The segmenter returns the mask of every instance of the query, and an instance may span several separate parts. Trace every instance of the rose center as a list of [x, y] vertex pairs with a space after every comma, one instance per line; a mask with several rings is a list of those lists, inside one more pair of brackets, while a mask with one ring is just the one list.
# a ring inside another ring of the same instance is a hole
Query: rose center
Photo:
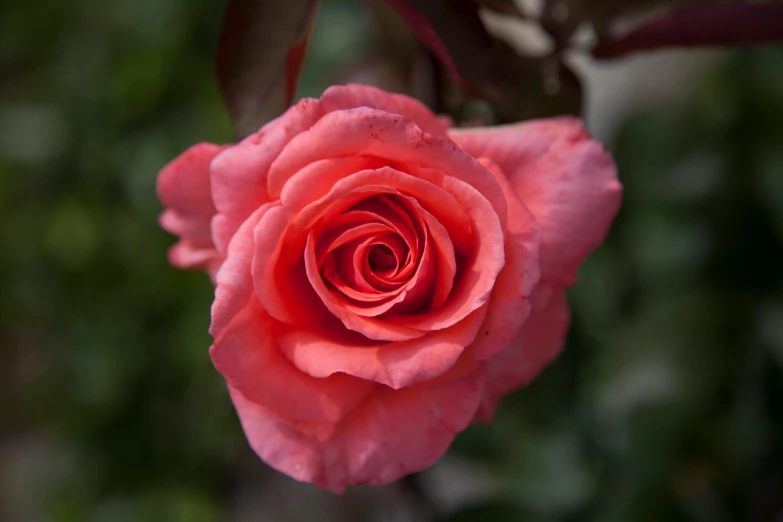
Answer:
[[371, 269], [376, 272], [381, 271], [385, 271], [393, 269], [397, 267], [397, 259], [392, 250], [386, 245], [381, 244], [372, 246], [368, 254], [368, 262]]

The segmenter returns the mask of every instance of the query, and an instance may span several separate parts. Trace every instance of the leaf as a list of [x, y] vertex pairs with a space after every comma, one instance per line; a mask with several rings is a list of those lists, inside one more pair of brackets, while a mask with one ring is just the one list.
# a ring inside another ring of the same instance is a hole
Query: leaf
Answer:
[[[449, 2], [448, 0], [387, 0], [399, 12], [414, 32], [428, 47], [469, 92], [475, 93], [475, 87], [469, 79], [479, 74], [487, 65], [468, 59], [474, 55], [478, 56], [490, 53], [493, 43], [477, 14], [477, 6], [470, 0], [457, 0]], [[460, 57], [459, 67], [453, 57]]]
[[600, 44], [593, 49], [593, 56], [597, 58], [611, 58], [631, 53], [667, 47], [722, 46], [742, 45], [783, 41], [783, 1], [746, 3], [724, 2], [697, 5], [674, 11], [634, 29], [628, 34], [612, 41]]
[[478, 16], [478, 5], [472, 0], [388, 0], [413, 30], [471, 95], [490, 102], [500, 122], [507, 122], [565, 114], [579, 114], [581, 109], [581, 89], [578, 78], [556, 57], [543, 59], [520, 57], [506, 44], [489, 35]]
[[266, 122], [280, 115], [292, 103], [301, 68], [320, 0], [231, 0], [226, 10], [215, 60], [215, 70], [220, 91], [229, 112], [236, 138], [240, 139], [259, 129]]

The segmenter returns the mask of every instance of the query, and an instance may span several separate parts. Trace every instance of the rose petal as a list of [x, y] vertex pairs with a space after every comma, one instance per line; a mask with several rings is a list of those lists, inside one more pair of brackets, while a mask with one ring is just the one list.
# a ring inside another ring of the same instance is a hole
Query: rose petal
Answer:
[[422, 246], [424, 230], [421, 218], [412, 214], [412, 210], [402, 203], [399, 198], [384, 194], [380, 194], [376, 197], [365, 199], [356, 204], [352, 212], [364, 212], [372, 214], [380, 221], [386, 224], [395, 231], [406, 244], [408, 251], [405, 261], [394, 277], [397, 282], [404, 281], [410, 278], [417, 266]]
[[377, 303], [386, 303], [404, 290], [402, 287], [382, 292], [375, 290], [372, 292], [364, 292], [357, 290], [343, 280], [337, 269], [334, 257], [329, 257], [322, 266], [323, 277], [336, 288], [341, 293], [348, 298], [345, 303], [356, 303], [356, 308], [360, 310], [367, 310], [361, 306], [369, 307]]
[[432, 332], [420, 338], [396, 343], [377, 343], [358, 345], [339, 337], [334, 336], [332, 332], [286, 326], [278, 331], [278, 340], [280, 347], [290, 360], [301, 370], [315, 377], [322, 378], [340, 372], [383, 384], [396, 389], [403, 388], [441, 376], [452, 368], [470, 343], [474, 341], [487, 311], [480, 308], [452, 327]]
[[392, 280], [410, 257], [410, 251], [401, 236], [388, 233], [383, 235], [378, 235], [375, 241], [370, 248], [365, 261], [365, 270], [368, 280], [376, 287], [398, 286], [398, 282]]
[[180, 236], [181, 240], [169, 253], [169, 259], [172, 264], [181, 268], [204, 268], [218, 259], [210, 234], [210, 223], [215, 213], [210, 187], [209, 168], [210, 162], [224, 147], [208, 143], [201, 143], [188, 149], [162, 169], [157, 180], [157, 194], [166, 209], [160, 216], [160, 225], [170, 233]]
[[280, 351], [275, 340], [273, 322], [260, 306], [255, 298], [251, 298], [250, 302], [230, 321], [226, 328], [216, 334], [210, 353], [213, 363], [231, 386], [241, 391], [246, 397], [276, 412], [281, 416], [293, 421], [314, 422], [338, 422], [361, 402], [375, 387], [374, 383], [343, 374], [337, 374], [324, 379], [316, 379], [298, 370]]
[[498, 216], [488, 201], [473, 187], [455, 178], [444, 178], [442, 182], [446, 190], [454, 195], [460, 206], [468, 211], [471, 222], [475, 244], [468, 259], [463, 260], [453, 287], [444, 303], [440, 308], [417, 314], [389, 318], [389, 321], [425, 331], [435, 330], [453, 325], [474, 310], [484, 305], [489, 299], [497, 276], [505, 264], [504, 235]]
[[171, 209], [164, 210], [160, 215], [158, 221], [160, 225], [163, 229], [184, 239], [187, 238], [187, 241], [196, 248], [209, 248], [215, 250], [210, 231], [210, 222], [214, 212], [214, 207], [211, 211], [207, 210], [200, 215], [196, 214], [189, 215], [177, 210]]
[[306, 274], [314, 290], [328, 310], [342, 321], [346, 328], [362, 334], [369, 339], [381, 341], [403, 341], [423, 336], [425, 332], [399, 325], [392, 324], [383, 320], [356, 314], [345, 306], [344, 300], [339, 299], [337, 295], [326, 286], [322, 279], [316, 258], [314, 243], [309, 235], [304, 252]]
[[251, 448], [270, 466], [299, 480], [341, 493], [351, 484], [384, 485], [395, 481], [405, 475], [428, 467], [441, 457], [449, 447], [456, 433], [465, 429], [474, 415], [482, 389], [483, 371], [479, 368], [448, 382], [429, 387], [425, 385], [399, 390], [381, 389], [339, 424], [299, 423], [287, 421], [272, 411], [250, 400], [236, 389], [228, 388]]
[[217, 274], [215, 296], [211, 309], [212, 321], [209, 332], [214, 336], [220, 331], [225, 328], [235, 315], [247, 304], [253, 291], [253, 280], [247, 276], [252, 260], [254, 245], [252, 231], [259, 221], [274, 205], [268, 204], [256, 210], [242, 225], [235, 235], [232, 242], [229, 246], [228, 257]]
[[481, 161], [495, 177], [502, 188], [507, 199], [508, 211], [505, 240], [506, 250], [506, 263], [497, 278], [488, 305], [487, 317], [476, 340], [470, 350], [471, 355], [481, 360], [494, 356], [512, 340], [530, 313], [530, 306], [529, 296], [539, 279], [540, 271], [538, 263], [541, 238], [541, 230], [532, 215], [517, 197], [505, 176], [498, 166], [485, 157]]
[[[410, 214], [410, 210], [397, 202], [397, 198], [384, 194], [379, 195], [361, 200], [345, 213], [336, 217], [325, 226], [325, 232], [318, 232], [319, 235], [331, 236], [335, 232], [359, 223], [378, 223], [388, 227], [389, 233], [398, 236], [407, 249], [407, 253], [401, 261], [394, 277], [398, 281], [410, 275], [415, 267], [414, 261], [418, 256], [420, 238], [422, 231], [414, 225], [414, 219]], [[421, 225], [421, 220], [417, 219], [416, 224]]]
[[[205, 237], [209, 237], [208, 231], [209, 223], [215, 212], [210, 190], [209, 165], [213, 159], [224, 147], [209, 143], [203, 143], [192, 146], [162, 169], [157, 180], [157, 190], [159, 198], [164, 206], [179, 216], [181, 221], [188, 219], [200, 221], [200, 229], [206, 227], [206, 234], [201, 234]], [[189, 226], [188, 222], [182, 225]]]
[[502, 171], [507, 175], [515, 192], [533, 214], [543, 231], [541, 253], [542, 278], [568, 285], [575, 283], [577, 267], [590, 252], [602, 242], [613, 218], [620, 208], [622, 187], [616, 177], [616, 168], [612, 159], [599, 143], [591, 140], [579, 120], [572, 118], [560, 118], [479, 129], [452, 129], [449, 135], [464, 150], [477, 157], [486, 157], [497, 163]]
[[[332, 241], [330, 241], [325, 253], [328, 254], [333, 252], [338, 249], [342, 251], [340, 247], [344, 247], [359, 240], [363, 240], [362, 243], [369, 243], [369, 245], [373, 245], [382, 237], [391, 231], [390, 227], [382, 223], [373, 222], [360, 225], [355, 225], [342, 233]], [[320, 253], [316, 256], [320, 264], [323, 257]], [[367, 291], [374, 289], [368, 285]]]
[[[358, 314], [368, 316], [375, 316], [385, 313], [404, 314], [427, 305], [437, 309], [446, 299], [452, 288], [456, 267], [454, 251], [449, 235], [444, 226], [429, 212], [423, 208], [415, 198], [386, 194], [385, 199], [391, 207], [397, 207], [403, 215], [411, 214], [417, 216], [419, 235], [424, 237], [421, 257], [416, 251], [414, 259], [419, 258], [413, 276], [394, 292], [395, 298], [387, 301], [382, 305], [361, 309], [361, 303], [354, 305], [346, 302], [345, 308]], [[366, 259], [367, 255], [357, 250], [359, 257]], [[404, 206], [409, 210], [402, 210]], [[349, 282], [355, 283], [354, 279]]]
[[301, 100], [278, 118], [270, 122], [257, 132], [230, 149], [213, 165], [212, 180], [214, 201], [218, 214], [213, 223], [213, 233], [218, 251], [224, 254], [230, 238], [244, 220], [260, 205], [278, 197], [284, 181], [273, 191], [267, 192], [267, 176], [270, 164], [294, 137], [312, 126], [327, 113], [360, 107], [369, 107], [390, 113], [402, 115], [418, 123], [420, 127], [435, 135], [445, 136], [446, 126], [421, 103], [404, 95], [391, 94], [375, 88], [361, 85], [331, 86], [319, 100], [306, 98]]
[[[394, 244], [390, 239], [384, 240], [389, 234], [383, 234], [357, 239], [335, 253], [335, 257], [341, 278], [352, 287], [370, 293], [384, 293], [402, 289], [400, 284], [388, 284], [374, 274], [370, 265], [370, 258], [374, 249], [381, 243]], [[361, 307], [362, 301], [358, 299], [357, 305]], [[404, 245], [400, 249], [405, 250]]]
[[[541, 371], [555, 359], [563, 347], [570, 323], [570, 314], [563, 290], [559, 289], [552, 294], [550, 298], [543, 303], [536, 303], [529, 317], [516, 336], [499, 354], [487, 362], [487, 375], [484, 395], [476, 420], [482, 422], [488, 422], [493, 417], [495, 409], [504, 395], [523, 387], [539, 375]], [[535, 289], [534, 294], [540, 292], [547, 293], [553, 290], [545, 287]]]
[[403, 171], [408, 171], [409, 167], [418, 165], [446, 173], [445, 179], [455, 178], [470, 185], [481, 193], [492, 205], [505, 223], [506, 204], [502, 191], [490, 173], [471, 156], [463, 151], [451, 141], [422, 131], [414, 122], [401, 116], [362, 107], [329, 113], [306, 131], [292, 139], [271, 166], [267, 183], [270, 197], [278, 197], [295, 174], [311, 163], [326, 158], [366, 156], [382, 159], [389, 165]]
[[387, 220], [375, 213], [359, 210], [355, 208], [337, 217], [331, 222], [311, 232], [318, 237], [317, 253], [318, 263], [322, 265], [327, 255], [349, 242], [374, 233], [393, 233], [401, 235], [397, 227]]
[[[335, 184], [327, 195], [309, 205], [294, 215], [282, 206], [271, 210], [259, 223], [256, 230], [256, 255], [253, 262], [254, 278], [258, 295], [270, 315], [281, 321], [291, 324], [299, 324], [311, 314], [302, 312], [302, 300], [298, 296], [307, 291], [298, 285], [294, 265], [302, 256], [308, 231], [320, 220], [327, 223], [363, 199], [381, 194], [392, 194], [398, 191], [419, 201], [426, 201], [434, 208], [440, 208], [439, 202], [454, 205], [455, 200], [449, 192], [420, 179], [386, 167], [372, 171], [363, 171], [344, 178]], [[436, 317], [416, 316], [410, 319], [427, 325], [427, 329], [447, 327], [454, 324], [479, 307], [488, 299], [493, 280], [503, 264], [503, 235], [497, 216], [490, 205], [475, 189], [457, 180], [443, 179], [444, 185], [461, 194], [459, 202], [468, 206], [476, 215], [471, 217], [476, 228], [483, 231], [480, 240], [481, 267], [475, 266], [465, 275], [461, 291], [443, 307], [447, 310]], [[399, 339], [400, 335], [413, 335], [413, 331], [403, 330], [397, 327], [420, 329], [399, 319], [396, 326], [389, 321], [371, 325], [373, 329], [363, 333], [379, 340], [384, 334], [376, 328], [385, 325], [389, 330], [389, 340]], [[315, 274], [315, 266], [310, 267], [311, 276]], [[351, 322], [355, 329], [359, 323]]]
[[321, 198], [329, 192], [335, 183], [348, 176], [364, 170], [372, 170], [384, 167], [383, 163], [374, 158], [359, 156], [349, 156], [351, 157], [328, 158], [315, 161], [305, 166], [294, 175], [285, 186], [280, 195], [283, 206], [294, 212], [297, 212], [313, 202]]
[[324, 379], [315, 379], [296, 369], [280, 351], [275, 340], [272, 321], [257, 301], [248, 275], [254, 246], [252, 232], [256, 223], [268, 209], [260, 209], [244, 223], [230, 243], [227, 258], [217, 275], [217, 287], [210, 332], [216, 340], [209, 351], [216, 368], [222, 373], [231, 386], [241, 391], [245, 396], [291, 420], [314, 422], [336, 422], [357, 405], [372, 391], [373, 383], [344, 375], [337, 375]]
[[360, 177], [359, 192], [349, 190], [347, 195], [342, 193], [330, 200], [317, 202], [295, 216], [282, 207], [271, 208], [259, 221], [254, 230], [255, 252], [252, 262], [252, 270], [256, 293], [264, 307], [273, 318], [286, 323], [315, 328], [331, 328], [330, 319], [336, 317], [347, 327], [370, 339], [396, 341], [420, 337], [424, 333], [416, 329], [358, 316], [342, 308], [336, 300], [331, 298], [329, 291], [320, 279], [314, 249], [305, 256], [306, 232], [326, 211], [337, 213], [370, 194], [389, 188], [362, 185]]
[[182, 268], [197, 268], [205, 270], [213, 281], [222, 262], [214, 248], [203, 248], [198, 246], [187, 240], [181, 240], [171, 247], [168, 252], [168, 258], [171, 265]]
[[[373, 294], [369, 292], [361, 292], [354, 289], [358, 280], [364, 285], [370, 285], [361, 274], [349, 283], [345, 282], [340, 274], [334, 267], [334, 258], [330, 258], [327, 264], [322, 267], [324, 277], [335, 285], [335, 286], [345, 297], [339, 295], [335, 296], [348, 311], [367, 317], [376, 317], [386, 312], [397, 303], [405, 299], [407, 291], [406, 284], [387, 284], [371, 275], [367, 278], [371, 283], [385, 288], [372, 288]], [[366, 256], [368, 248], [376, 239], [370, 238], [357, 247], [352, 257], [362, 258]]]
[[424, 131], [437, 136], [445, 137], [449, 126], [446, 121], [432, 113], [426, 106], [416, 99], [404, 95], [390, 93], [374, 87], [356, 84], [351, 84], [344, 86], [335, 86], [327, 89], [323, 96], [322, 100], [330, 112], [338, 110], [352, 109], [358, 107], [365, 107], [401, 115], [413, 121]]

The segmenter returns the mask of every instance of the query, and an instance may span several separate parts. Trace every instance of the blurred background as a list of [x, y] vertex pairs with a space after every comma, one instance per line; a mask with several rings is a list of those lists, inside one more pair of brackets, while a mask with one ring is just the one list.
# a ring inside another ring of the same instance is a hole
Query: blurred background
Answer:
[[[196, 141], [230, 142], [230, 126], [212, 75], [212, 60], [225, 0], [77, 0], [5, 0], [0, 9], [0, 310], [0, 522], [134, 522], [377, 521], [676, 522], [783, 521], [783, 48], [768, 47], [728, 52], [669, 52], [596, 64], [584, 57], [572, 57], [587, 92], [587, 124], [615, 155], [626, 190], [623, 209], [605, 245], [589, 259], [570, 295], [575, 320], [564, 354], [533, 385], [506, 399], [493, 424], [468, 428], [441, 462], [414, 478], [385, 488], [354, 488], [340, 498], [270, 470], [248, 448], [221, 378], [207, 355], [212, 284], [203, 273], [177, 271], [167, 264], [165, 251], [175, 240], [157, 227], [156, 175], [164, 164]], [[300, 83], [300, 95], [318, 96], [328, 84], [359, 81], [428, 98], [417, 73], [421, 48], [403, 29], [350, 0], [324, 1]]]

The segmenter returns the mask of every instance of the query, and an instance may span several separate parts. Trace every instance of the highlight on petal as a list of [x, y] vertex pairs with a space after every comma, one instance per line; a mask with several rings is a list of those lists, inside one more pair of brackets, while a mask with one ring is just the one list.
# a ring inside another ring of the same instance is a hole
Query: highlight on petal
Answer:
[[224, 147], [208, 143], [202, 143], [191, 147], [162, 169], [157, 180], [157, 188], [158, 196], [165, 208], [159, 219], [162, 228], [180, 237], [180, 241], [169, 251], [169, 259], [172, 264], [181, 268], [207, 268], [212, 263], [219, 262], [210, 233], [210, 222], [215, 214], [210, 185], [209, 165], [212, 160]]
[[380, 388], [338, 424], [294, 422], [285, 419], [275, 412], [250, 400], [238, 390], [228, 387], [245, 433], [254, 451], [270, 466], [295, 478], [341, 494], [348, 485], [361, 484], [380, 486], [393, 482], [410, 473], [425, 469], [439, 459], [449, 447], [456, 433], [465, 429], [473, 418], [481, 396], [483, 381], [483, 368], [474, 366], [470, 371], [456, 369], [455, 377], [429, 385], [425, 384], [398, 390]]
[[617, 179], [614, 161], [598, 142], [592, 141], [579, 120], [572, 118], [559, 118], [503, 126], [473, 129], [452, 129], [449, 135], [462, 149], [475, 156], [488, 158], [497, 164], [508, 178], [515, 192], [533, 214], [542, 229], [541, 265], [544, 279], [559, 281], [567, 286], [574, 283], [578, 266], [594, 248], [602, 242], [620, 206], [622, 187]]

